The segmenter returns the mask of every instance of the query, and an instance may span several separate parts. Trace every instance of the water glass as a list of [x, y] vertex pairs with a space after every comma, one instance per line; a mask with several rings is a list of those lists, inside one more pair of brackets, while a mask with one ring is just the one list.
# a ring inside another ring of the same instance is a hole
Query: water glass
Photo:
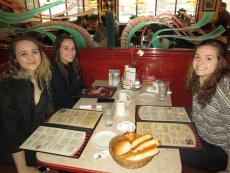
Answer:
[[118, 94], [118, 100], [123, 101], [127, 101], [128, 97], [128, 95], [126, 91], [124, 90], [120, 90]]
[[158, 97], [160, 101], [162, 101], [166, 100], [167, 97], [168, 85], [166, 82], [161, 82], [158, 86]]
[[105, 103], [103, 106], [103, 119], [105, 126], [111, 126], [113, 125], [114, 117], [114, 107], [113, 103]]
[[125, 116], [126, 114], [126, 101], [120, 100], [119, 99], [116, 103], [116, 115], [119, 116]]

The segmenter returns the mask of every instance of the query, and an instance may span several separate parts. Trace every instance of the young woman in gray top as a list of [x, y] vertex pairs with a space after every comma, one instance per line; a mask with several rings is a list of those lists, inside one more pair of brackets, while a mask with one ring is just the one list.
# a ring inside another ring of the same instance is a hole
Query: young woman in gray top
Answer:
[[190, 166], [209, 171], [218, 171], [226, 169], [227, 162], [230, 149], [230, 72], [229, 65], [226, 60], [227, 50], [225, 44], [218, 40], [210, 39], [211, 40], [206, 40], [200, 43], [196, 49], [188, 75], [187, 88], [193, 94], [192, 115], [192, 119], [195, 124], [203, 146], [202, 150], [181, 150], [181, 155], [182, 163]]

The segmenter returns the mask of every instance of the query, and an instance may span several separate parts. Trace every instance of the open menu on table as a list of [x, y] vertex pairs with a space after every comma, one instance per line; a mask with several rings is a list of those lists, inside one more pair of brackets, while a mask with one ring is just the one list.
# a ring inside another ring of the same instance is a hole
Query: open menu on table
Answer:
[[43, 152], [61, 155], [68, 156], [74, 156], [83, 145], [86, 138], [86, 132], [71, 130], [52, 127], [42, 126], [40, 126], [20, 147], [20, 148], [29, 150], [33, 150]]
[[82, 97], [93, 98], [107, 98], [112, 97], [116, 90], [116, 87], [102, 86], [93, 86], [87, 89], [84, 89], [82, 93]]
[[144, 106], [136, 105], [136, 132], [140, 134], [150, 134], [159, 139], [161, 143], [161, 147], [165, 147], [186, 148], [191, 148], [195, 149], [202, 148], [197, 132], [194, 125], [190, 120], [184, 108], [178, 107], [172, 107], [152, 106], [148, 106], [142, 105]]
[[103, 112], [91, 110], [72, 109], [62, 109], [58, 111], [53, 115], [51, 116], [47, 123], [49, 126], [53, 126], [56, 125], [56, 127], [61, 127], [66, 126], [73, 129], [88, 131], [92, 131], [96, 126]]
[[136, 118], [137, 120], [150, 121], [158, 121], [181, 122], [191, 122], [191, 121], [184, 107], [176, 107], [162, 106], [144, 105], [137, 105], [136, 108]]
[[22, 149], [32, 150], [37, 151], [72, 157], [79, 158], [82, 152], [94, 130], [100, 118], [101, 118], [102, 112], [85, 110], [73, 109], [61, 109], [54, 114], [50, 119], [41, 126], [36, 129], [35, 132], [19, 147]]

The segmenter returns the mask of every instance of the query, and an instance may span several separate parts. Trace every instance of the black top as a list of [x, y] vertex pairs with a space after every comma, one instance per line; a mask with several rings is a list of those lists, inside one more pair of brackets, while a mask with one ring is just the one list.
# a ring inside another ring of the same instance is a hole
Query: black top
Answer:
[[38, 126], [42, 124], [53, 112], [53, 107], [52, 100], [50, 96], [46, 90], [42, 91], [39, 103], [35, 107], [34, 96], [34, 88], [33, 83], [29, 80], [25, 79], [21, 79], [5, 78], [0, 83], [0, 121], [1, 125], [0, 129], [1, 139], [5, 139], [0, 142], [1, 157], [0, 155], [1, 159], [8, 163], [8, 159], [12, 159], [11, 153], [15, 153], [21, 151], [19, 147], [34, 131]]
[[227, 30], [221, 35], [227, 35], [229, 31], [230, 27], [229, 29], [230, 23], [230, 15], [228, 11], [226, 10], [222, 12], [221, 11], [218, 15], [218, 18], [216, 24], [217, 27], [221, 25]]
[[32, 123], [32, 129], [36, 130], [35, 129], [42, 123], [40, 122], [44, 122], [43, 117], [39, 115], [46, 115], [46, 110], [42, 108], [46, 107], [47, 102], [44, 92], [42, 92], [40, 98], [40, 99], [37, 105], [35, 105], [35, 116], [31, 117], [33, 118], [32, 121], [33, 125]]
[[55, 106], [56, 109], [63, 108], [72, 108], [79, 98], [80, 96], [79, 92], [84, 88], [84, 85], [82, 80], [77, 80], [72, 68], [71, 65], [64, 66], [68, 72], [67, 81], [64, 76], [59, 69], [56, 63], [53, 64], [52, 73], [52, 84], [53, 94], [54, 98], [53, 98]]

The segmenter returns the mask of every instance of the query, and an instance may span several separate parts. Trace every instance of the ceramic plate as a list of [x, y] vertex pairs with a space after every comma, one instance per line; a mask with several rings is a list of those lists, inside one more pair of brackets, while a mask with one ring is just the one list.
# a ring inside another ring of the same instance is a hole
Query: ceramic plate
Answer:
[[156, 96], [156, 94], [145, 92], [138, 95], [138, 100], [145, 102], [153, 102], [151, 101], [155, 100]]
[[99, 132], [93, 135], [92, 140], [93, 145], [98, 148], [103, 149], [107, 149], [109, 147], [109, 143], [111, 139], [115, 136], [116, 136], [116, 133], [115, 133], [111, 131], [103, 131]]

